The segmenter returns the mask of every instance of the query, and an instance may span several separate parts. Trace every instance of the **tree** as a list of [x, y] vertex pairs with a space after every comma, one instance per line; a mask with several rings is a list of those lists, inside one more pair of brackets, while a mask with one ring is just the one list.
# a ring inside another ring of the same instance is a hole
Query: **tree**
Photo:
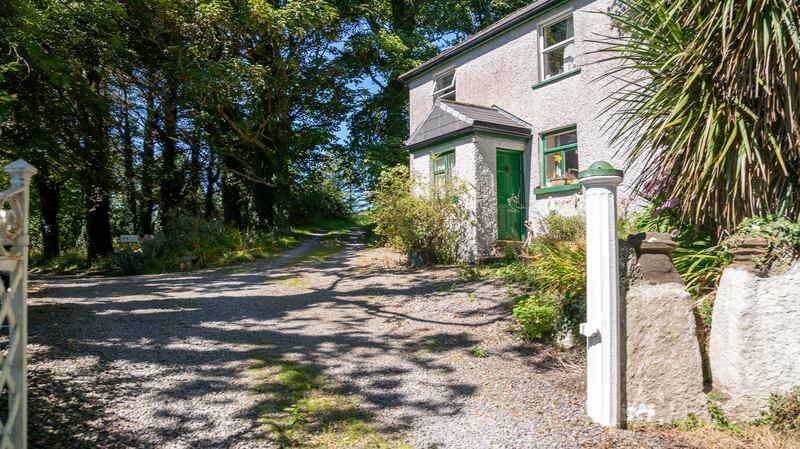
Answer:
[[732, 0], [679, 0], [675, 1], [621, 0], [621, 12], [610, 13], [621, 33], [601, 40], [607, 59], [620, 62], [620, 66], [606, 75], [620, 85], [608, 106], [613, 141], [624, 146], [630, 164], [636, 163], [646, 168], [636, 182], [644, 194], [659, 201], [679, 199], [682, 219], [730, 229], [745, 217], [769, 214], [784, 214], [796, 218], [800, 209], [800, 61], [800, 3], [788, 0], [759, 0], [748, 2]]
[[349, 39], [349, 57], [364, 79], [377, 87], [377, 93], [365, 88], [359, 96], [360, 100], [349, 119], [350, 136], [349, 153], [357, 178], [363, 180], [365, 171], [368, 186], [374, 181], [383, 168], [408, 163], [404, 143], [408, 136], [408, 89], [399, 79], [400, 75], [439, 53], [442, 49], [460, 41], [518, 8], [528, 4], [529, 0], [459, 0], [392, 0], [388, 1], [366, 1], [360, 8], [363, 15], [362, 25], [356, 27]]
[[295, 179], [292, 173], [292, 164], [305, 159], [310, 152], [318, 151], [329, 142], [348, 109], [348, 75], [342, 64], [337, 43], [342, 37], [345, 20], [334, 2], [318, 0], [307, 2], [212, 2], [206, 5], [207, 13], [198, 16], [192, 28], [192, 53], [195, 96], [208, 113], [220, 117], [225, 130], [232, 135], [230, 147], [218, 148], [223, 175], [222, 193], [225, 215], [232, 223], [240, 220], [241, 196], [234, 193], [242, 182], [249, 184], [251, 219], [253, 227], [264, 230], [285, 228], [290, 191]]

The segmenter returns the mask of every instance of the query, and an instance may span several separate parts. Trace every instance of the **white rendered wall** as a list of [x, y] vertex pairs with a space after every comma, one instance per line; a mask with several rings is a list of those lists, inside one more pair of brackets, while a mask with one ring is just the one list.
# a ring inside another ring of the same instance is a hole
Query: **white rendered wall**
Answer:
[[[582, 199], [575, 191], [537, 195], [532, 195], [541, 180], [541, 155], [539, 134], [569, 126], [577, 126], [579, 166], [581, 171], [597, 160], [605, 160], [617, 167], [625, 167], [625, 160], [609, 142], [609, 136], [603, 130], [604, 117], [598, 117], [606, 104], [605, 99], [612, 90], [606, 81], [594, 81], [611, 67], [608, 63], [596, 63], [604, 55], [589, 53], [599, 45], [588, 42], [612, 31], [610, 19], [596, 12], [607, 10], [613, 0], [578, 0], [559, 7], [432, 70], [409, 82], [410, 96], [410, 127], [413, 131], [425, 118], [433, 106], [432, 89], [436, 75], [454, 69], [456, 73], [457, 101], [485, 106], [496, 105], [532, 124], [532, 143], [526, 158], [528, 162], [526, 176], [529, 195], [529, 217], [536, 219], [552, 209], [566, 215], [583, 213]], [[539, 82], [538, 25], [571, 10], [573, 11], [577, 63], [581, 70], [578, 74], [535, 89], [530, 87]], [[623, 213], [631, 195], [629, 184], [638, 176], [639, 168], [626, 169], [625, 182], [620, 186], [618, 198]]]
[[[431, 147], [411, 154], [410, 159], [411, 173], [415, 180], [415, 194], [425, 194], [429, 191], [431, 183], [432, 155], [455, 150], [456, 161], [452, 176], [463, 184], [466, 190], [463, 200], [466, 207], [473, 217], [478, 217], [478, 190], [476, 186], [477, 149], [474, 136], [467, 136], [458, 140]], [[470, 222], [465, 228], [460, 245], [462, 249], [459, 256], [463, 259], [470, 262], [476, 261], [479, 255], [478, 248], [478, 226]]]
[[[523, 172], [527, 172], [530, 166], [530, 150], [529, 143], [497, 136], [487, 136], [481, 135], [477, 138], [476, 147], [477, 145], [476, 176], [474, 181], [477, 195], [477, 207], [476, 211], [477, 221], [477, 251], [479, 256], [484, 256], [492, 253], [498, 236], [497, 207], [496, 155], [498, 149], [513, 151], [517, 151], [523, 154]], [[528, 204], [530, 197], [530, 191], [527, 176], [526, 177], [521, 200]]]

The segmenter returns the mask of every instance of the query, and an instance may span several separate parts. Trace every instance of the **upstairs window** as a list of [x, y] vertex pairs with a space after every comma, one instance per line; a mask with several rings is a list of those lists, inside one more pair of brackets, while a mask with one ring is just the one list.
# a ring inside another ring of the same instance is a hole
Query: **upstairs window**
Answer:
[[542, 135], [543, 170], [542, 174], [543, 182], [543, 187], [555, 187], [578, 183], [578, 169], [577, 136], [575, 128], [570, 130], [559, 131]]
[[540, 28], [541, 56], [540, 64], [541, 68], [541, 81], [556, 75], [570, 71], [576, 68], [575, 57], [574, 28], [572, 15], [561, 18]]
[[456, 85], [455, 72], [453, 71], [437, 76], [435, 82], [433, 95], [434, 99], [440, 98], [444, 100], [456, 101]]

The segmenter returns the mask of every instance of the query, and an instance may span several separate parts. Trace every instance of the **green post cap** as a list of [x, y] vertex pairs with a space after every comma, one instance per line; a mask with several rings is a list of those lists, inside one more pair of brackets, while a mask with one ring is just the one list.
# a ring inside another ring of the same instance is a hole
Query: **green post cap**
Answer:
[[609, 163], [605, 161], [597, 161], [590, 165], [588, 169], [579, 172], [579, 179], [590, 177], [599, 176], [614, 176], [623, 177], [623, 171], [615, 168]]

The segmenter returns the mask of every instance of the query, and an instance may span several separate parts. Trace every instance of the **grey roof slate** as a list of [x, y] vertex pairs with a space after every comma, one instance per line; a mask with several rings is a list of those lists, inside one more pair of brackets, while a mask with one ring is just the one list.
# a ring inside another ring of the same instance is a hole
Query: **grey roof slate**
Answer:
[[410, 149], [435, 140], [473, 130], [484, 130], [526, 136], [531, 135], [531, 128], [529, 124], [496, 106], [487, 107], [444, 100], [437, 100], [428, 116], [417, 128], [405, 144]]
[[461, 42], [443, 51], [436, 56], [432, 58], [400, 76], [399, 80], [404, 82], [451, 58], [468, 50], [493, 37], [525, 21], [541, 12], [553, 4], [562, 2], [564, 0], [538, 0], [510, 14]]

